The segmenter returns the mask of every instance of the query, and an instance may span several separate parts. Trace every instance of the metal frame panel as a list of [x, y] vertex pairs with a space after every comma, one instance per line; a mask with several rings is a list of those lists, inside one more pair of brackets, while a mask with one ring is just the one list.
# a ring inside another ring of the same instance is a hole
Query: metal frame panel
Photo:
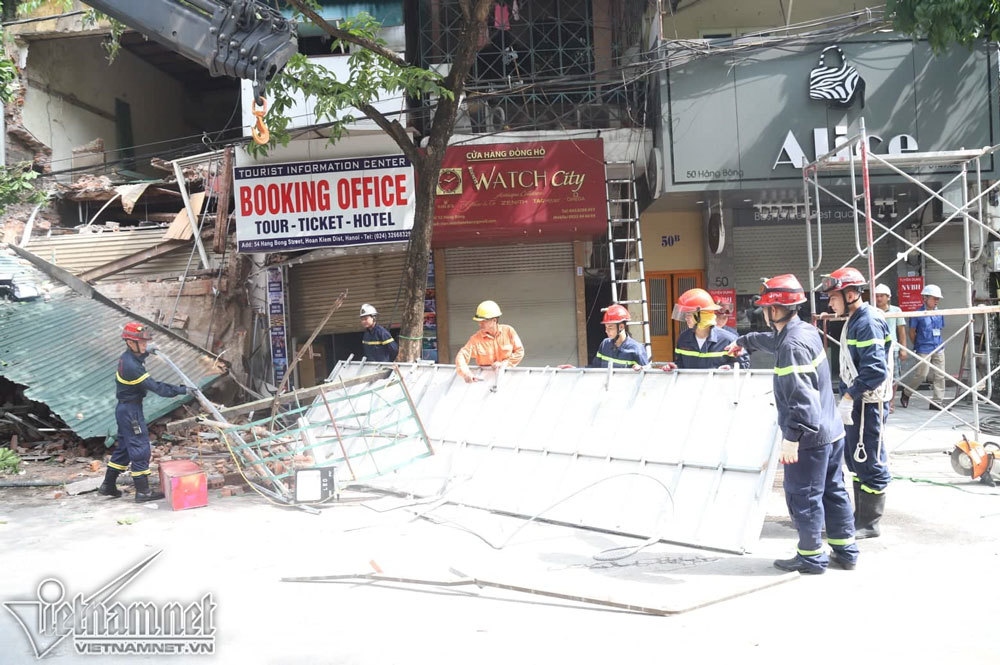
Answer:
[[[677, 372], [509, 367], [499, 378], [492, 369], [477, 369], [484, 381], [467, 384], [458, 378], [453, 365], [400, 365], [400, 369], [436, 454], [367, 482], [378, 488], [425, 497], [440, 496], [449, 502], [549, 521], [729, 551], [746, 552], [758, 539], [766, 511], [765, 501], [774, 479], [779, 438], [772, 395], [771, 371], [681, 371]], [[330, 380], [347, 379], [388, 365], [341, 361]], [[325, 418], [322, 403], [316, 402], [305, 418]]]

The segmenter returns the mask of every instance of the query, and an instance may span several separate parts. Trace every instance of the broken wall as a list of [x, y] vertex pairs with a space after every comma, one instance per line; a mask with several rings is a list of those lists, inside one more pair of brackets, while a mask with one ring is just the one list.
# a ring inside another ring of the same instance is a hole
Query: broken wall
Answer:
[[[90, 142], [97, 138], [103, 138], [107, 150], [114, 151], [121, 147], [120, 139], [125, 127], [123, 103], [127, 105], [132, 137], [131, 145], [138, 145], [192, 135], [195, 130], [185, 119], [185, 90], [180, 82], [122, 48], [110, 65], [100, 37], [91, 37], [34, 40], [28, 43], [28, 54], [22, 78], [27, 87], [23, 110], [23, 125], [37, 140], [51, 148], [52, 171], [71, 168], [73, 148]], [[139, 148], [134, 169], [155, 175]], [[108, 152], [106, 161], [118, 159], [117, 152]], [[69, 175], [60, 177], [64, 182]]]

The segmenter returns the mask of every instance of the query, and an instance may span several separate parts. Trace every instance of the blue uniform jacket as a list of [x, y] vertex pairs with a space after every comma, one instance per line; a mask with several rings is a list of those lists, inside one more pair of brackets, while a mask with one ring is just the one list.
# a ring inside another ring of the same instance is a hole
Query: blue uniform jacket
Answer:
[[188, 390], [183, 386], [163, 383], [151, 378], [144, 365], [145, 360], [149, 353], [138, 355], [127, 349], [120, 357], [116, 374], [116, 396], [119, 401], [141, 403], [148, 390], [164, 397], [172, 397], [185, 394]]
[[891, 337], [887, 322], [866, 303], [861, 303], [858, 309], [852, 314], [847, 323], [847, 349], [857, 369], [858, 374], [851, 386], [845, 386], [841, 381], [841, 392], [846, 391], [855, 401], [860, 400], [864, 392], [878, 388], [885, 381], [888, 371], [887, 358], [891, 345]]
[[801, 448], [818, 447], [838, 440], [846, 434], [837, 410], [831, 380], [830, 368], [819, 332], [816, 328], [796, 316], [778, 333], [750, 333], [737, 339], [737, 344], [749, 350], [759, 350], [771, 353], [775, 356], [773, 387], [779, 425], [784, 439], [799, 442]]
[[364, 357], [371, 361], [378, 362], [394, 362], [398, 354], [398, 344], [387, 329], [377, 323], [370, 329], [364, 331], [362, 339]]
[[709, 369], [736, 363], [743, 368], [749, 368], [750, 360], [748, 355], [744, 354], [737, 358], [726, 355], [724, 349], [736, 340], [737, 336], [728, 330], [713, 326], [703, 346], [699, 350], [694, 328], [689, 328], [682, 331], [678, 338], [674, 352], [675, 362], [679, 368], [688, 369]]
[[644, 346], [631, 337], [627, 337], [620, 347], [616, 347], [613, 339], [605, 338], [601, 343], [597, 354], [588, 366], [594, 368], [606, 368], [610, 364], [616, 367], [623, 367], [644, 366], [649, 363]]
[[[943, 340], [942, 333], [944, 326], [944, 317], [940, 315], [934, 315], [926, 317], [915, 317], [910, 319], [908, 328], [916, 330], [916, 336], [913, 347], [915, 352], [922, 354], [930, 353], [938, 349], [941, 345]], [[926, 311], [926, 307], [921, 307], [919, 311]], [[936, 335], [933, 333], [937, 331]]]

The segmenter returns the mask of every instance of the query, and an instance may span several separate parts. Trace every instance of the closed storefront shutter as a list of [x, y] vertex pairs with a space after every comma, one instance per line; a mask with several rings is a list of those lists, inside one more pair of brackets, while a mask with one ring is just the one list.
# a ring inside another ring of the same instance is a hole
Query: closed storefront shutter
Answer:
[[346, 256], [307, 263], [293, 267], [290, 271], [290, 316], [293, 336], [304, 340], [314, 331], [342, 291], [347, 288], [348, 296], [344, 303], [325, 325], [322, 334], [354, 332], [360, 333], [359, 313], [362, 303], [372, 303], [380, 313], [379, 321], [388, 326], [395, 306], [397, 323], [401, 315], [401, 302], [396, 306], [401, 280], [405, 264], [405, 252], [401, 252]]
[[[761, 278], [790, 273], [794, 274], [801, 282], [805, 288], [809, 288], [807, 236], [805, 225], [801, 223], [794, 225], [750, 227], [746, 226], [735, 226], [734, 250], [735, 254], [736, 290], [739, 295], [755, 294], [759, 292]], [[857, 255], [855, 234], [851, 223], [824, 224], [822, 229], [823, 253], [817, 276], [833, 272]], [[888, 238], [876, 244], [876, 273], [895, 257], [895, 248], [886, 242], [895, 242]], [[860, 270], [867, 276], [867, 258], [853, 259], [852, 265]], [[814, 261], [818, 247], [815, 226], [813, 232]], [[894, 268], [890, 277], [879, 278], [894, 286]], [[865, 238], [862, 234], [862, 248]]]
[[478, 327], [472, 318], [479, 301], [496, 300], [504, 314], [500, 322], [514, 326], [525, 347], [524, 366], [542, 366], [577, 362], [577, 351], [575, 285], [572, 243], [550, 243], [546, 244], [446, 249], [445, 254], [448, 303], [449, 345], [452, 359]]

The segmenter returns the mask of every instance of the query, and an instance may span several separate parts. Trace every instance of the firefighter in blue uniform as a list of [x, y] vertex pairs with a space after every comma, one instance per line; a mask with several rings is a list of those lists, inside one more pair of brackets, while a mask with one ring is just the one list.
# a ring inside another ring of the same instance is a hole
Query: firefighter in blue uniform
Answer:
[[606, 337], [600, 344], [597, 354], [588, 366], [592, 368], [604, 368], [608, 367], [640, 369], [649, 364], [648, 357], [644, 346], [629, 335], [627, 331], [627, 324], [629, 320], [628, 310], [624, 306], [617, 304], [613, 304], [604, 310], [602, 322], [605, 328]]
[[[807, 299], [795, 275], [783, 275], [765, 280], [755, 304], [761, 308], [772, 331], [767, 333], [750, 333], [739, 337], [729, 351], [734, 357], [744, 350], [762, 350], [775, 356], [773, 390], [779, 425], [783, 438], [779, 460], [784, 464], [784, 487], [787, 507], [798, 534], [798, 544], [796, 557], [774, 561], [778, 569], [809, 574], [823, 574], [831, 561], [842, 568], [850, 570], [856, 566], [858, 551], [854, 536], [854, 521], [850, 499], [845, 489], [842, 468], [844, 444], [844, 428], [835, 403], [829, 366], [820, 334], [815, 327], [797, 317], [797, 307]], [[823, 549], [822, 534], [825, 527], [833, 557], [829, 557]]]
[[149, 486], [149, 462], [151, 453], [149, 435], [141, 404], [148, 390], [164, 397], [172, 397], [188, 393], [186, 387], [159, 382], [151, 378], [143, 365], [148, 356], [147, 345], [152, 336], [148, 327], [143, 324], [130, 322], [125, 325], [122, 336], [128, 348], [120, 357], [116, 374], [116, 395], [118, 400], [115, 413], [117, 425], [117, 443], [110, 459], [103, 484], [99, 488], [99, 494], [116, 498], [123, 494], [116, 487], [117, 477], [130, 466], [135, 488], [135, 501], [141, 503], [165, 498], [162, 493], [151, 493]]
[[882, 315], [862, 300], [861, 291], [866, 282], [859, 270], [846, 266], [824, 278], [817, 290], [829, 294], [831, 307], [836, 315], [849, 317], [841, 335], [840, 372], [842, 398], [838, 407], [846, 430], [845, 462], [853, 477], [856, 539], [878, 537], [880, 533], [879, 523], [884, 511], [886, 489], [891, 479], [883, 443], [883, 428], [892, 400], [893, 357], [889, 327]]
[[[697, 287], [684, 292], [674, 306], [672, 317], [676, 320], [685, 322], [688, 326], [678, 337], [674, 351], [675, 362], [665, 364], [664, 370], [681, 369], [730, 369], [734, 359], [726, 354], [726, 350], [736, 339], [736, 335], [732, 332], [716, 325], [716, 313], [722, 308], [716, 304], [708, 292]], [[750, 364], [749, 356], [744, 354], [735, 359], [741, 368], [749, 368]]]
[[372, 362], [394, 362], [398, 354], [398, 344], [387, 329], [376, 322], [375, 317], [379, 314], [374, 306], [366, 303], [362, 305], [360, 312], [361, 325], [365, 328], [362, 338], [363, 350], [363, 356]]

